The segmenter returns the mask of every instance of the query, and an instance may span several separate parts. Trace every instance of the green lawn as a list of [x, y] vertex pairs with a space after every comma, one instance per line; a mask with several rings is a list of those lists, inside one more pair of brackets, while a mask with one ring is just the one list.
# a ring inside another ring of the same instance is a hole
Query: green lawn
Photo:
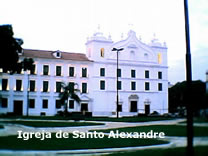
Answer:
[[[184, 147], [179, 147], [177, 148], [160, 149], [155, 149], [141, 150], [130, 152], [121, 152], [108, 155], [109, 156], [177, 156], [175, 155], [180, 156], [185, 156], [186, 154], [186, 148]], [[204, 156], [208, 155], [208, 146], [198, 146], [194, 148], [195, 152], [195, 155], [198, 156]]]
[[89, 149], [112, 148], [125, 147], [144, 146], [160, 144], [164, 144], [169, 143], [166, 141], [159, 140], [153, 139], [143, 139], [121, 138], [119, 139], [103, 137], [105, 138], [87, 138], [83, 139], [77, 138], [79, 139], [72, 138], [72, 134], [71, 133], [70, 138], [62, 138], [60, 139], [56, 138], [54, 133], [52, 133], [52, 138], [50, 139], [41, 140], [36, 138], [34, 138], [27, 140], [19, 139], [18, 140], [17, 135], [10, 136], [0, 137], [0, 149], [21, 150], [61, 150], [82, 149]]
[[197, 123], [208, 123], [208, 118], [202, 117], [198, 118], [194, 118], [194, 122]]
[[[199, 118], [195, 118], [193, 119], [194, 123], [208, 123], [208, 118], [202, 117], [197, 117]], [[187, 121], [182, 121], [184, 122], [179, 122], [182, 123], [187, 123]]]
[[171, 120], [176, 118], [164, 117], [160, 116], [156, 117], [149, 117], [141, 116], [139, 117], [130, 117], [116, 118], [100, 117], [87, 118], [84, 120], [93, 121], [104, 121], [119, 122], [143, 122], [154, 121], [167, 120]]
[[13, 124], [18, 124], [27, 126], [36, 127], [67, 127], [82, 126], [90, 126], [103, 125], [105, 125], [101, 123], [97, 123], [81, 122], [61, 122], [57, 121], [59, 122], [49, 121], [0, 121], [0, 123]]
[[[150, 132], [148, 131], [153, 130], [155, 132], [164, 132], [165, 134], [165, 136], [186, 136], [186, 126], [172, 125], [153, 125], [151, 126], [140, 126], [134, 127], [120, 128], [104, 130], [95, 130], [98, 132], [103, 132], [108, 133], [112, 130], [114, 131], [119, 130], [119, 132]], [[197, 136], [208, 136], [208, 127], [194, 127], [194, 135]]]

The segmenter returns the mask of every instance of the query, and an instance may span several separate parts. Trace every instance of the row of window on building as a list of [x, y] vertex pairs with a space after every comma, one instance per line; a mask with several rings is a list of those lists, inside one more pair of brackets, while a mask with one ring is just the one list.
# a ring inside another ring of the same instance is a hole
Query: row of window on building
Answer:
[[[49, 65], [43, 65], [43, 75], [49, 75]], [[62, 76], [62, 66], [56, 66], [56, 76]], [[75, 67], [69, 67], [69, 77], [74, 77], [75, 75]], [[87, 68], [85, 67], [82, 68], [82, 73], [81, 77], [87, 77]]]
[[[43, 75], [50, 75], [49, 70], [49, 65], [43, 65]], [[62, 66], [56, 66], [56, 76], [62, 76]], [[75, 67], [69, 67], [69, 77], [74, 77], [75, 75]], [[87, 68], [82, 68], [82, 75], [80, 76], [84, 77], [87, 77]], [[100, 76], [103, 77], [105, 76], [105, 68], [100, 68]], [[132, 69], [131, 72], [131, 78], [136, 78], [136, 70]], [[145, 70], [145, 72], [144, 77], [146, 78], [150, 78], [150, 74], [149, 70]], [[120, 69], [117, 70], [117, 75], [118, 77], [122, 77], [122, 70]], [[162, 73], [160, 70], [158, 73], [158, 79], [162, 79]], [[34, 66], [30, 72], [30, 74], [35, 74], [35, 64]]]
[[[36, 88], [36, 81], [34, 80], [30, 80], [29, 82], [29, 86], [28, 90], [31, 92], [33, 92], [37, 91]], [[22, 80], [16, 80], [16, 87], [15, 91], [23, 91]], [[43, 81], [42, 88], [42, 92], [49, 92], [49, 81]], [[2, 79], [2, 89], [3, 91], [7, 91], [8, 89], [8, 79]], [[80, 85], [82, 85], [81, 90], [82, 93], [87, 93], [88, 91], [87, 83], [85, 82], [84, 82]], [[61, 92], [62, 84], [62, 82], [56, 82], [56, 85], [55, 92]], [[105, 80], [100, 80], [100, 90], [104, 90], [106, 89], [106, 85]], [[136, 83], [135, 81], [131, 81], [131, 90], [136, 90]], [[150, 82], [145, 82], [145, 91], [149, 91], [150, 89]], [[117, 86], [118, 90], [122, 90], [122, 81], [118, 81]], [[158, 91], [162, 91], [162, 83], [158, 83]], [[72, 83], [74, 82], [70, 82], [68, 83]]]
[[[105, 76], [105, 68], [100, 68], [100, 76], [103, 77]], [[136, 78], [136, 70], [132, 69], [131, 72], [131, 78]], [[149, 70], [145, 70], [144, 78], [145, 77], [146, 78], [150, 78], [150, 74]], [[117, 70], [117, 75], [118, 77], [122, 77], [122, 70], [120, 69]], [[162, 73], [160, 70], [158, 73], [158, 79], [162, 79]]]
[[[36, 100], [34, 99], [30, 99], [28, 100], [29, 104], [29, 107], [31, 110], [37, 108], [36, 104], [37, 104]], [[131, 101], [130, 106], [130, 112], [137, 112], [137, 101]], [[42, 99], [41, 108], [44, 109], [49, 109], [49, 104], [48, 99]], [[3, 108], [8, 108], [8, 99], [6, 98], [2, 98], [2, 101], [0, 107]], [[68, 109], [72, 109], [72, 111], [75, 107], [75, 101], [73, 100], [69, 100], [68, 103]], [[60, 109], [62, 105], [60, 100], [56, 99], [55, 103], [55, 107], [56, 109]], [[121, 111], [122, 111], [122, 105], [119, 104], [118, 106], [118, 110]], [[88, 108], [81, 107], [81, 111], [84, 110], [88, 111]], [[145, 107], [150, 105], [148, 104], [149, 105], [145, 105]]]
[[[37, 91], [36, 88], [36, 81], [34, 80], [30, 80], [29, 82], [29, 86], [28, 91], [33, 92]], [[2, 86], [1, 90], [5, 91], [9, 90], [8, 87], [8, 79], [2, 79], [2, 83], [1, 87]], [[23, 91], [23, 89], [22, 80], [16, 80], [16, 86], [15, 91]], [[43, 81], [42, 88], [42, 90], [40, 91], [45, 92], [49, 92], [49, 81]], [[61, 92], [62, 84], [62, 82], [56, 82], [56, 85], [55, 92]], [[82, 88], [81, 92], [83, 93], [87, 93], [87, 83], [83, 82], [82, 84]], [[70, 82], [68, 83], [73, 83], [74, 85], [74, 82]], [[73, 84], [72, 86], [74, 86]]]
[[[8, 108], [8, 98], [2, 98], [1, 101], [1, 108]], [[48, 109], [49, 107], [48, 102], [49, 104], [48, 99], [42, 99], [42, 109]], [[29, 99], [29, 108], [34, 109], [35, 107], [35, 99]], [[74, 100], [70, 100], [69, 99], [68, 104], [69, 109], [74, 109]], [[55, 105], [56, 109], [60, 109], [61, 107], [61, 102], [60, 100], [56, 100]]]
[[[138, 110], [137, 101], [131, 101], [130, 104], [130, 112], [137, 112]], [[37, 103], [35, 99], [30, 99], [28, 100], [29, 104], [29, 107], [31, 110], [37, 108]], [[41, 108], [44, 109], [49, 109], [49, 100], [47, 99], [42, 99]], [[8, 108], [8, 98], [2, 98], [2, 102], [1, 103], [0, 108]], [[73, 100], [69, 100], [68, 103], [68, 109], [73, 109], [71, 110], [75, 109], [75, 101]], [[56, 109], [60, 109], [62, 105], [60, 100], [56, 99], [55, 103], [55, 107]], [[150, 110], [149, 105], [150, 107], [150, 102], [147, 101], [145, 105], [145, 110], [146, 110], [147, 105]], [[122, 105], [119, 104], [118, 106], [118, 110], [121, 111], [122, 111]], [[82, 107], [81, 106], [81, 111], [83, 110], [88, 111], [88, 108]], [[83, 104], [82, 106], [84, 106]]]
[[[42, 75], [50, 75], [49, 65], [43, 65], [43, 70]], [[55, 75], [57, 76], [61, 76], [63, 75], [62, 72], [62, 66], [56, 66], [56, 71]], [[71, 77], [75, 77], [75, 67], [69, 67], [69, 72], [68, 76]], [[82, 69], [81, 77], [85, 77], [89, 76], [87, 74], [87, 69], [88, 68], [84, 67]], [[36, 75], [35, 68], [36, 68], [34, 64], [31, 70], [30, 69], [30, 74], [34, 75], [35, 73]], [[22, 71], [20, 70], [16, 72], [19, 74], [21, 74]], [[7, 73], [7, 71], [3, 70], [4, 73]]]
[[[101, 80], [100, 83], [100, 90], [105, 90], [106, 89], [105, 84], [106, 86], [105, 81], [106, 80]], [[150, 82], [145, 82], [145, 83], [144, 87], [145, 91], [150, 91]], [[131, 81], [131, 89], [132, 91], [136, 91], [136, 82], [135, 81]], [[120, 90], [122, 90], [122, 81], [118, 81], [117, 85], [117, 89]], [[158, 91], [162, 91], [163, 90], [163, 86], [162, 83], [158, 83]]]

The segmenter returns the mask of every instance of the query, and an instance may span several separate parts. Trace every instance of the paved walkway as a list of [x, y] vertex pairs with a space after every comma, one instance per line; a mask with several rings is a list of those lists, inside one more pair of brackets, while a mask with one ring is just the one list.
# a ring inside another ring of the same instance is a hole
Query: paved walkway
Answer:
[[[88, 126], [70, 127], [66, 127], [48, 128], [40, 128], [30, 127], [22, 125], [16, 124], [4, 124], [4, 129], [2, 130], [0, 130], [0, 136], [17, 135], [17, 131], [32, 132], [40, 132], [43, 130], [47, 131], [48, 132], [57, 132], [60, 130], [62, 130], [64, 132], [72, 132], [76, 130], [80, 131], [81, 132], [86, 132], [90, 130], [107, 129], [117, 128], [130, 127], [140, 126], [157, 125], [171, 125], [177, 124], [180, 122], [182, 122], [186, 120], [184, 119], [178, 119], [174, 120], [165, 120], [159, 121], [141, 122], [137, 122], [133, 123], [127, 122], [111, 122], [93, 121], [85, 121], [88, 122], [93, 122], [104, 123], [104, 125], [92, 126]], [[9, 119], [0, 119], [0, 121], [10, 121]], [[27, 120], [21, 120], [24, 121], [29, 121]], [[39, 121], [41, 120], [36, 120]], [[10, 120], [12, 121], [14, 120]], [[41, 121], [43, 121], [42, 119]], [[85, 122], [84, 120], [83, 122]]]
[[[37, 156], [45, 155], [50, 156], [59, 155], [64, 156], [71, 155], [78, 156], [83, 155], [81, 156], [103, 155], [108, 154], [113, 152], [117, 152], [135, 150], [151, 149], [156, 148], [162, 148], [181, 147], [185, 147], [186, 145], [186, 137], [165, 137], [165, 141], [166, 140], [170, 142], [169, 144], [161, 145], [145, 146], [135, 147], [113, 148], [100, 149], [80, 150], [72, 150], [50, 151], [22, 151], [2, 150], [0, 151], [0, 155], [20, 155]], [[90, 130], [103, 129], [115, 128], [130, 127], [138, 126], [159, 125], [171, 125], [177, 124], [183, 121], [185, 121], [185, 119], [178, 119], [174, 120], [155, 121], [147, 122], [134, 123], [116, 122], [102, 122], [98, 121], [99, 123], [103, 123], [106, 125], [93, 126], [71, 127], [48, 128], [36, 128], [19, 125], [10, 124], [6, 124], [4, 129], [0, 130], [0, 136], [16, 135], [18, 130], [20, 130], [28, 132], [35, 132], [44, 130], [50, 132], [56, 132], [60, 130], [67, 132], [71, 132], [75, 130], [81, 131], [82, 132], [86, 132]], [[208, 145], [208, 137], [195, 137], [194, 140], [194, 145]], [[208, 126], [208, 124], [197, 124], [200, 126]], [[95, 121], [86, 121], [89, 122], [97, 122]], [[186, 125], [183, 123], [179, 125]], [[0, 121], [3, 120], [5, 119], [0, 119]]]

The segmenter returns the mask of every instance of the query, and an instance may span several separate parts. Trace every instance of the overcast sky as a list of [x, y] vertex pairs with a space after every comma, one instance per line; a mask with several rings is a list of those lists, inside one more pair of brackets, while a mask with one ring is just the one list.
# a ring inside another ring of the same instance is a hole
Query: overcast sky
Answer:
[[[17, 0], [0, 0], [0, 24], [12, 24], [15, 36], [23, 39], [24, 43], [23, 48], [47, 50], [59, 50], [63, 51], [85, 53], [85, 45], [87, 37], [90, 37], [97, 29], [100, 24], [100, 30], [107, 36], [111, 35], [113, 41], [120, 41], [122, 34], [125, 39], [129, 30], [132, 29], [136, 32], [138, 38], [141, 36], [143, 42], [148, 43], [153, 37], [153, 33], [162, 42], [166, 42], [168, 47], [169, 81], [173, 84], [179, 81], [185, 80], [185, 64], [184, 60], [185, 56], [185, 41], [183, 0]], [[193, 80], [197, 80], [199, 79], [205, 81], [205, 73], [208, 68], [208, 0], [189, 0], [190, 33], [191, 37], [192, 66]]]

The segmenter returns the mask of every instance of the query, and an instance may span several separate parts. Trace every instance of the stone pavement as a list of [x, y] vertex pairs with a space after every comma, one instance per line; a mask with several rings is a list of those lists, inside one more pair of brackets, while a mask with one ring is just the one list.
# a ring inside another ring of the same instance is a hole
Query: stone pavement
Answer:
[[[40, 156], [45, 155], [50, 156], [59, 155], [63, 156], [72, 155], [81, 156], [104, 155], [114, 152], [128, 151], [158, 148], [168, 148], [181, 147], [185, 147], [186, 145], [186, 137], [165, 137], [165, 141], [166, 140], [170, 142], [169, 144], [159, 145], [145, 146], [135, 147], [113, 148], [97, 149], [75, 150], [71, 150], [49, 151], [20, 151], [4, 150], [0, 150], [0, 155], [4, 155], [6, 156], [11, 155], [36, 156]], [[138, 126], [159, 125], [163, 125], [178, 124], [185, 125], [185, 123], [180, 123], [181, 122], [185, 121], [185, 119], [178, 119], [174, 120], [157, 121], [145, 122], [136, 123], [116, 122], [102, 122], [98, 121], [99, 123], [103, 123], [106, 125], [93, 126], [71, 127], [48, 128], [35, 128], [19, 125], [10, 124], [6, 124], [4, 129], [0, 130], [0, 136], [4, 136], [13, 135], [17, 134], [17, 130], [20, 130], [28, 132], [35, 132], [44, 130], [47, 131], [52, 132], [56, 132], [60, 130], [67, 132], [71, 132], [75, 130], [81, 131], [82, 132], [86, 132], [90, 130], [103, 129], [115, 128], [130, 127]], [[194, 145], [208, 145], [208, 137], [195, 137], [194, 140]], [[208, 124], [203, 124], [200, 126], [208, 126]], [[0, 120], [4, 120], [5, 119], [0, 119]], [[93, 122], [97, 122], [95, 121], [90, 121]]]

